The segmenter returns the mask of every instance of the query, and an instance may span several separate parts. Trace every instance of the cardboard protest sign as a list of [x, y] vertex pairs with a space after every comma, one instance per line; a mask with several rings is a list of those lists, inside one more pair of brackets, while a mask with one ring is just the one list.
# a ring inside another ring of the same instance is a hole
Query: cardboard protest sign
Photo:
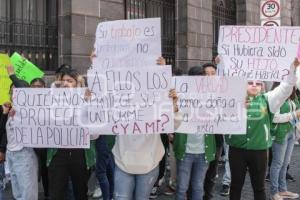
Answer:
[[0, 54], [0, 105], [1, 105], [6, 102], [10, 101], [9, 91], [11, 83], [12, 83], [9, 77], [7, 72], [6, 67], [7, 66], [11, 64], [10, 61], [9, 56], [6, 54]]
[[41, 148], [89, 148], [90, 144], [90, 138], [89, 129], [83, 125], [85, 118], [81, 118], [84, 116], [81, 109], [85, 102], [84, 96], [85, 88], [73, 88], [75, 89], [65, 88], [15, 88], [13, 94], [14, 109], [16, 110], [16, 114], [13, 119], [14, 121], [14, 129], [13, 133], [17, 143], [21, 143], [23, 146]]
[[240, 77], [198, 76], [178, 76], [173, 79], [174, 83], [173, 83], [179, 96], [178, 105], [180, 111], [183, 115], [183, 120], [180, 126], [176, 131], [180, 133], [203, 134], [246, 134], [246, 111], [245, 104], [247, 83], [245, 79]]
[[173, 112], [173, 107], [172, 100], [168, 97], [171, 86], [171, 66], [156, 66], [158, 65], [143, 68], [139, 67], [131, 68], [114, 68], [106, 70], [97, 70], [93, 69], [88, 71], [88, 85], [94, 96], [90, 102], [88, 116], [88, 123], [91, 128], [101, 129], [101, 134], [124, 135], [129, 135], [169, 133], [174, 131]]
[[295, 57], [297, 57], [297, 51], [300, 35], [300, 27], [282, 27], [260, 26], [221, 26], [219, 31], [218, 52], [222, 61], [218, 66], [218, 74], [228, 76], [238, 76], [245, 77], [250, 80], [275, 81], [284, 81], [289, 73], [290, 67], [293, 62]]
[[18, 78], [23, 80], [29, 83], [30, 84], [33, 79], [38, 78], [42, 78], [44, 75], [44, 73], [35, 65], [17, 53], [15, 52], [11, 57], [10, 59], [13, 66], [15, 70], [15, 72]]
[[122, 20], [103, 22], [99, 23], [96, 31], [95, 52], [97, 56], [93, 61], [93, 68], [102, 68], [107, 69], [117, 67], [140, 67], [152, 65], [155, 65], [157, 58], [161, 56], [161, 27], [160, 18], [148, 18], [146, 19], [126, 20]]

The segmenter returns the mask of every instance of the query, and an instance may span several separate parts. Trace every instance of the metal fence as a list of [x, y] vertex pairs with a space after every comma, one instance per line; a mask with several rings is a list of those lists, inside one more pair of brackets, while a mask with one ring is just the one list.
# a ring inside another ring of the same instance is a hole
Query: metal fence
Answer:
[[217, 54], [217, 48], [219, 32], [219, 27], [222, 25], [235, 25], [236, 23], [236, 4], [235, 0], [214, 0], [213, 3], [213, 56], [216, 56]]
[[162, 24], [162, 53], [168, 64], [172, 64], [174, 67], [175, 59], [175, 0], [125, 0], [125, 9], [126, 19], [150, 18], [151, 17], [160, 17]]
[[57, 23], [58, 9], [57, 0], [0, 0], [0, 51], [11, 54], [16, 51], [37, 65], [44, 70], [52, 70], [57, 68], [58, 62], [58, 32]]

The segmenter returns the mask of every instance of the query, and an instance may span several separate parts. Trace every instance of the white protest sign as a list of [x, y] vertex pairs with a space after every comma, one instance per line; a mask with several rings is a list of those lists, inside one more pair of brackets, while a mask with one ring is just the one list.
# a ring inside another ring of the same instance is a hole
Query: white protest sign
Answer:
[[95, 52], [97, 57], [93, 59], [93, 68], [103, 68], [105, 69], [117, 67], [140, 67], [144, 66], [155, 65], [157, 60], [161, 55], [161, 27], [160, 18], [148, 18], [146, 19], [126, 20], [122, 20], [103, 22], [99, 23], [96, 31]]
[[221, 62], [218, 66], [218, 74], [228, 76], [237, 76], [246, 77], [247, 79], [267, 81], [280, 81], [285, 80], [296, 55], [300, 37], [300, 27], [286, 27], [264, 26], [221, 26], [220, 28], [218, 46], [218, 53], [221, 59]]
[[14, 117], [14, 137], [17, 143], [21, 143], [24, 147], [49, 148], [89, 148], [90, 144], [90, 137], [88, 128], [83, 126], [81, 108], [85, 104], [84, 96], [86, 88], [42, 88], [15, 88], [13, 94], [14, 109], [16, 110], [16, 114]]
[[90, 102], [88, 114], [88, 124], [91, 129], [95, 128], [97, 130], [101, 129], [101, 134], [125, 135], [136, 134], [134, 135], [145, 134], [150, 134], [169, 133], [174, 131], [173, 112], [173, 107], [172, 100], [168, 97], [171, 86], [171, 66], [159, 66], [158, 65], [143, 68], [139, 67], [131, 68], [116, 68], [100, 71], [93, 69], [88, 71], [88, 84], [90, 89], [94, 95]]
[[175, 131], [181, 133], [188, 133], [193, 134], [197, 133], [202, 134], [246, 134], [246, 112], [245, 103], [247, 86], [247, 82], [244, 78], [238, 77], [200, 76], [178, 76], [173, 78], [174, 84], [179, 97], [178, 104], [179, 109], [183, 116], [183, 120], [180, 127]]

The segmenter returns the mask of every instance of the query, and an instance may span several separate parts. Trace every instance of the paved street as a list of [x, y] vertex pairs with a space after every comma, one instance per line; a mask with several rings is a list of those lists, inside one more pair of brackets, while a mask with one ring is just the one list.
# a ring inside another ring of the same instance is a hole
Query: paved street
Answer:
[[[290, 173], [295, 177], [296, 181], [297, 182], [293, 182], [289, 183], [288, 187], [290, 191], [296, 192], [300, 193], [300, 146], [295, 146], [295, 147], [292, 159], [290, 166]], [[223, 172], [223, 166], [220, 166], [219, 173], [218, 177], [216, 182], [217, 182], [215, 189], [215, 194], [214, 199], [219, 200], [224, 200], [228, 199], [227, 197], [223, 197], [219, 195], [219, 192], [221, 188], [221, 179]], [[242, 200], [252, 200], [253, 198], [253, 193], [250, 184], [249, 178], [247, 175], [247, 179], [245, 183], [244, 190], [243, 188]], [[12, 196], [11, 195], [10, 186], [8, 186], [6, 190], [6, 197], [5, 199], [9, 200], [13, 200]], [[175, 198], [173, 197], [169, 197], [162, 195], [160, 195], [158, 199], [159, 200], [170, 200]], [[267, 194], [269, 197], [269, 185], [266, 181]], [[43, 200], [42, 197], [41, 200]]]

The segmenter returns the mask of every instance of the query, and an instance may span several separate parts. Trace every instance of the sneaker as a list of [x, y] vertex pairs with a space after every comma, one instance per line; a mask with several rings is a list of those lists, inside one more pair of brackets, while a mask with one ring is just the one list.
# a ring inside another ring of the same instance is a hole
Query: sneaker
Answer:
[[223, 184], [222, 189], [220, 193], [221, 196], [229, 196], [230, 188], [228, 185], [224, 185]]
[[276, 195], [271, 196], [271, 198], [269, 199], [274, 200], [282, 200], [284, 199], [280, 196], [282, 195], [279, 195], [279, 193], [274, 194]]
[[165, 179], [163, 176], [158, 182], [158, 186], [160, 186], [164, 183]]
[[102, 192], [100, 188], [101, 187], [97, 187], [94, 191], [94, 192], [92, 196], [92, 198], [98, 198], [102, 197]]
[[296, 193], [291, 192], [287, 191], [283, 192], [280, 192], [279, 195], [284, 199], [295, 199], [299, 198], [299, 195]]
[[150, 196], [150, 199], [156, 199], [158, 196], [158, 187], [156, 186], [155, 185], [152, 189]]
[[290, 182], [295, 182], [296, 181], [293, 176], [291, 176], [288, 172], [286, 175], [286, 180]]
[[173, 188], [173, 187], [168, 185], [164, 191], [163, 194], [167, 196], [172, 196], [175, 192], [175, 188]]
[[266, 178], [265, 176], [265, 181], [268, 182], [270, 182], [270, 174], [267, 174]]

